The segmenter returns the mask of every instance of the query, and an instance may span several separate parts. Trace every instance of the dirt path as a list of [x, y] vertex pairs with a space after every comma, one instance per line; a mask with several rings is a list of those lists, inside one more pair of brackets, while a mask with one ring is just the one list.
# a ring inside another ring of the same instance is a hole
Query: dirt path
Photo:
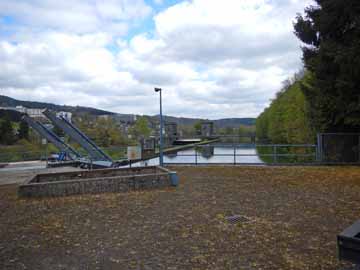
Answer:
[[[348, 265], [339, 263], [337, 259], [336, 235], [360, 216], [360, 168], [335, 167], [331, 168], [297, 167], [286, 168], [266, 167], [176, 167], [181, 183], [179, 188], [122, 194], [91, 195], [39, 200], [19, 200], [16, 196], [16, 185], [0, 186], [0, 269], [154, 269], [315, 269], [338, 270]], [[236, 224], [229, 224], [224, 217], [235, 214], [241, 215], [245, 218]]]

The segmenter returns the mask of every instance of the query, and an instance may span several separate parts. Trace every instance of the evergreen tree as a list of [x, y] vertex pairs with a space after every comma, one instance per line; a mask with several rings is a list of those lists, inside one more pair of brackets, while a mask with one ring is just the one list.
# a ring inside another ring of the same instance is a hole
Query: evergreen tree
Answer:
[[303, 50], [303, 60], [307, 69], [312, 73], [313, 77], [311, 81], [301, 87], [308, 101], [309, 107], [308, 112], [311, 126], [317, 131], [330, 132], [360, 132], [360, 126], [360, 11], [360, 0], [315, 0], [317, 5], [306, 8], [305, 12], [305, 16], [298, 15], [294, 25], [295, 33], [301, 41], [305, 43]]

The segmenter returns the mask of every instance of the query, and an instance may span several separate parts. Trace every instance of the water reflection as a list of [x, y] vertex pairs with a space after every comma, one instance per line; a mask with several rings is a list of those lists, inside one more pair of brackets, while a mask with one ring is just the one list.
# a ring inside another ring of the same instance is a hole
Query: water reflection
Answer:
[[177, 152], [172, 152], [174, 153], [169, 153], [165, 156], [168, 157], [166, 158], [173, 159], [177, 157]]
[[[198, 147], [190, 149], [187, 149], [172, 153], [164, 155], [164, 163], [169, 164], [236, 164], [263, 164], [263, 161], [259, 157], [256, 150], [255, 146], [237, 146], [235, 147], [231, 145], [228, 146], [224, 145], [206, 145], [204, 146]], [[150, 166], [159, 164], [159, 158], [155, 158], [146, 162]]]
[[[263, 161], [259, 157], [256, 150], [255, 146], [237, 146], [235, 147], [231, 145], [227, 146], [221, 145], [205, 145], [203, 146], [179, 151], [176, 153], [168, 154], [164, 156], [164, 162], [169, 164], [173, 163], [184, 164], [215, 164], [217, 163], [232, 164], [236, 163], [237, 164], [243, 163], [248, 164], [263, 164]], [[158, 162], [158, 158], [152, 160], [152, 165], [156, 165], [154, 163]]]
[[200, 153], [201, 157], [202, 157], [206, 159], [210, 159], [213, 155], [214, 157], [214, 151], [215, 147], [210, 145], [205, 145], [207, 146], [200, 147], [199, 146], [196, 150], [199, 156]]

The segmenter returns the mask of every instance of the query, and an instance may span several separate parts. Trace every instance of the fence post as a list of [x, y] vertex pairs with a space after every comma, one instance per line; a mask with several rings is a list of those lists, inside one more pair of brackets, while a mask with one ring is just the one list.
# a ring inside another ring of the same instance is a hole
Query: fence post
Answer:
[[277, 145], [274, 145], [273, 148], [273, 163], [277, 163], [278, 162], [277, 159]]
[[46, 164], [46, 168], [48, 168], [48, 144], [46, 140], [45, 151]]
[[316, 161], [318, 162], [322, 162], [322, 134], [318, 133], [317, 135], [317, 139], [316, 154]]
[[234, 165], [236, 165], [236, 147], [237, 146], [233, 145], [234, 151], [233, 150], [234, 156]]

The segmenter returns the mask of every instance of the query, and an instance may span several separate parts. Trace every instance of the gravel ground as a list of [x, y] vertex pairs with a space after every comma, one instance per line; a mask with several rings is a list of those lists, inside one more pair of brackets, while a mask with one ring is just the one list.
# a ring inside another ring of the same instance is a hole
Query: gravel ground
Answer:
[[[352, 167], [176, 167], [181, 183], [179, 187], [160, 190], [122, 194], [106, 194], [35, 200], [16, 198], [16, 185], [0, 186], [0, 269], [145, 269], [326, 269], [352, 269], [352, 265], [339, 263], [337, 258], [336, 235], [360, 217], [360, 167]], [[241, 215], [239, 222], [232, 224], [227, 221], [226, 216]]]

